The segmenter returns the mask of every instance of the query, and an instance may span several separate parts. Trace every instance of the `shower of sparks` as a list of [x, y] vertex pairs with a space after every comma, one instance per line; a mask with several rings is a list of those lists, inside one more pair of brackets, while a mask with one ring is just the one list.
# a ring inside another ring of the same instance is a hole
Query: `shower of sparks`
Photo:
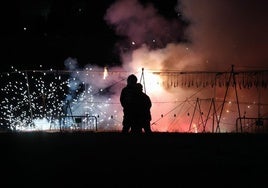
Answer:
[[[20, 131], [77, 130], [120, 130], [122, 125], [122, 108], [119, 102], [119, 97], [121, 89], [125, 86], [127, 77], [129, 72], [116, 71], [105, 69], [88, 67], [84, 70], [80, 70], [64, 71], [60, 72], [51, 70], [45, 71], [21, 71], [15, 70], [11, 73], [1, 74], [1, 80], [3, 84], [1, 90], [2, 100], [0, 106], [0, 120], [1, 126], [10, 125], [11, 130]], [[144, 72], [138, 71], [137, 77], [150, 97], [153, 104], [151, 111], [152, 115], [151, 127], [153, 131], [164, 132], [190, 132], [194, 133], [205, 132], [235, 132], [237, 128], [235, 123], [239, 123], [238, 118], [238, 102], [240, 107], [241, 116], [249, 118], [243, 120], [244, 131], [256, 131], [253, 125], [257, 122], [255, 118], [263, 118], [264, 123], [267, 124], [267, 105], [263, 96], [267, 95], [267, 88], [263, 88], [253, 87], [249, 89], [247, 84], [242, 87], [238, 90], [239, 101], [236, 100], [234, 87], [230, 87], [224, 105], [224, 94], [226, 90], [226, 75], [222, 75], [217, 82], [211, 82], [213, 76], [207, 73], [194, 75], [183, 73], [149, 71], [144, 68]], [[237, 85], [243, 84], [244, 78], [238, 76]], [[223, 104], [223, 110], [221, 115], [220, 110]], [[258, 123], [262, 126], [263, 122]]]
[[[4, 97], [0, 106], [1, 112], [1, 125], [8, 123], [12, 129], [19, 130], [23, 130], [27, 127], [35, 128], [35, 121], [38, 119], [47, 119], [48, 123], [52, 117], [57, 117], [61, 115], [61, 108], [63, 107], [63, 103], [60, 99], [60, 92], [64, 92], [67, 88], [65, 87], [67, 80], [61, 80], [61, 76], [57, 75], [53, 72], [33, 72], [19, 71], [15, 70], [15, 72], [5, 75], [1, 75], [1, 78], [5, 84], [1, 89], [1, 93]], [[53, 79], [50, 77], [53, 76]]]
[[[96, 130], [97, 124], [102, 129], [106, 129], [112, 126], [114, 130], [121, 122], [117, 110], [110, 112], [111, 99], [105, 95], [102, 96], [106, 88], [98, 88], [94, 86], [87, 80], [81, 81], [81, 78], [91, 79], [93, 78], [98, 80], [101, 75], [92, 71], [82, 73], [78, 71], [70, 75], [69, 73], [59, 74], [53, 70], [47, 71], [21, 71], [15, 70], [14, 72], [1, 75], [1, 80], [4, 84], [1, 90], [1, 95], [4, 96], [0, 106], [1, 120], [1, 126], [10, 125], [11, 130], [22, 131], [26, 131], [60, 129], [71, 129], [79, 127], [79, 123], [75, 122], [75, 117], [82, 117], [81, 128], [85, 129]], [[106, 71], [105, 79], [108, 75]]]

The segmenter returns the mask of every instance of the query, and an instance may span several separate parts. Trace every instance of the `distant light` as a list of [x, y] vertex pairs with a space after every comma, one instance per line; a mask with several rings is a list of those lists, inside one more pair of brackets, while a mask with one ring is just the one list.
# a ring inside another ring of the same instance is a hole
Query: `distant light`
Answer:
[[28, 29], [25, 27], [22, 29], [25, 31]]
[[104, 79], [106, 79], [108, 75], [108, 71], [107, 67], [104, 67], [103, 78]]
[[133, 41], [130, 43], [133, 45], [135, 45], [135, 42]]

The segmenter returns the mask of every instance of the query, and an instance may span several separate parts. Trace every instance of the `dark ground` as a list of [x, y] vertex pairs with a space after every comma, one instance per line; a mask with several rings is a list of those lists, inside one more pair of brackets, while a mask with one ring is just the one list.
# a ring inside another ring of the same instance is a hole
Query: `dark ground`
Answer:
[[194, 186], [203, 187], [267, 187], [268, 177], [268, 134], [230, 134], [226, 133], [216, 134], [156, 133], [149, 135], [123, 135], [117, 132], [93, 132], [55, 133], [36, 132], [32, 133], [0, 133], [1, 157], [1, 187], [27, 187], [31, 186], [40, 187], [190, 187]]

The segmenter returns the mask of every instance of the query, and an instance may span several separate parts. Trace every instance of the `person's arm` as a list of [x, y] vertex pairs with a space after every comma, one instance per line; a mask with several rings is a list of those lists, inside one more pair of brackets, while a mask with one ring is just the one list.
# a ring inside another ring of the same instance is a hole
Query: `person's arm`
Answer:
[[150, 98], [151, 97], [147, 96], [148, 103], [148, 107], [151, 108], [152, 107], [152, 103]]
[[125, 93], [126, 93], [124, 88], [123, 88], [120, 95], [120, 102], [123, 107], [125, 106]]

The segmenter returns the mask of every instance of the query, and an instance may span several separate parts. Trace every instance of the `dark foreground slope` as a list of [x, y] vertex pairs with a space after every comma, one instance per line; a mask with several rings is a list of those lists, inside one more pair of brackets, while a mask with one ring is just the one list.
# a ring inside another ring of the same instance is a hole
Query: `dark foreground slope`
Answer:
[[157, 133], [150, 135], [123, 135], [117, 132], [93, 133], [86, 132], [74, 133], [52, 133], [36, 132], [34, 133], [1, 133], [0, 137], [1, 155], [1, 177], [0, 184], [4, 187], [15, 185], [27, 186], [64, 187], [156, 187], [188, 187], [192, 185], [205, 186], [210, 185], [217, 187], [231, 187], [235, 186], [258, 187], [266, 187], [268, 175], [268, 139], [266, 134], [195, 134], [173, 133]]

